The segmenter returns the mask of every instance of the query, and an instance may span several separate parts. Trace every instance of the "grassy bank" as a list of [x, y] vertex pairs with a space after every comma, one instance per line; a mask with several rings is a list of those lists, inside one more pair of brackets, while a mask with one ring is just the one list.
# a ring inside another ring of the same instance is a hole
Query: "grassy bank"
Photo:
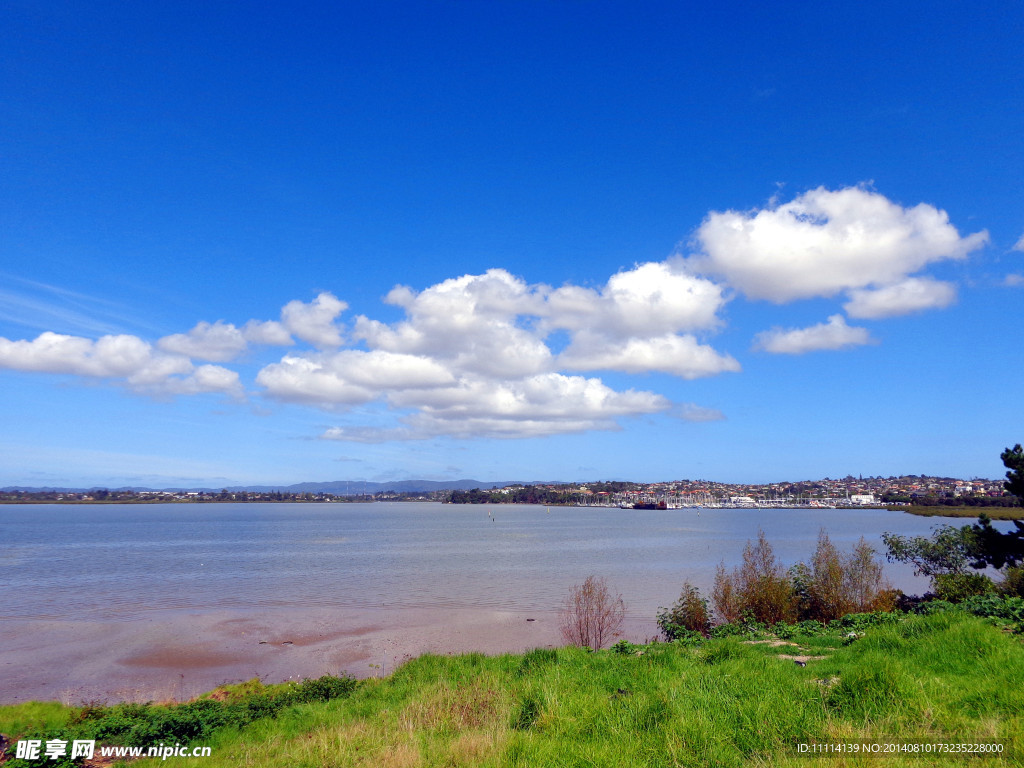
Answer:
[[938, 506], [906, 505], [908, 506], [890, 506], [885, 508], [891, 511], [899, 511], [914, 515], [930, 517], [950, 517], [977, 518], [982, 512], [994, 520], [1012, 520], [1024, 518], [1024, 510], [1018, 507]]
[[[231, 720], [212, 701], [200, 706], [218, 725], [196, 742], [213, 747], [211, 758], [169, 758], [165, 765], [238, 766], [603, 766], [808, 765], [797, 753], [797, 744], [860, 740], [942, 743], [999, 742], [1005, 746], [1004, 758], [972, 758], [980, 764], [1020, 764], [1024, 747], [1024, 649], [1021, 640], [983, 619], [953, 611], [927, 616], [912, 616], [886, 626], [867, 627], [852, 639], [843, 629], [802, 635], [797, 627], [785, 646], [736, 636], [690, 644], [670, 643], [593, 652], [578, 648], [542, 649], [519, 655], [424, 656], [401, 667], [389, 677], [337, 689], [338, 697], [305, 703], [298, 698], [260, 712], [283, 688], [252, 684], [218, 692], [219, 706], [250, 714]], [[105, 717], [51, 703], [0, 707], [0, 731], [12, 737], [32, 733], [44, 739], [103, 727]], [[959, 764], [963, 758], [891, 757], [886, 766]], [[862, 764], [849, 756], [815, 758], [814, 766]], [[151, 707], [144, 723], [166, 721], [168, 708]], [[137, 737], [147, 739], [145, 723]]]

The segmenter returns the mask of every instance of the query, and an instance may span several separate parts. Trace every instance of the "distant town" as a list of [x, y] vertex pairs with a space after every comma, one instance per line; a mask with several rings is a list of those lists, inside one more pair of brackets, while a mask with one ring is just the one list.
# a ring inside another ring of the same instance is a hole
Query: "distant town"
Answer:
[[733, 507], [851, 507], [911, 505], [915, 506], [1014, 507], [1017, 498], [1005, 493], [1002, 480], [950, 478], [912, 475], [895, 477], [856, 477], [762, 484], [733, 484], [702, 480], [643, 483], [612, 481], [581, 483], [519, 483], [470, 488], [436, 488], [440, 483], [423, 481], [431, 490], [408, 490], [416, 481], [402, 481], [403, 490], [391, 489], [349, 493], [320, 490], [247, 490], [243, 489], [199, 490], [153, 490], [96, 488], [85, 490], [45, 489], [0, 489], [0, 503], [131, 503], [280, 502], [331, 503], [381, 501], [429, 501], [460, 504], [512, 503], [640, 508]]

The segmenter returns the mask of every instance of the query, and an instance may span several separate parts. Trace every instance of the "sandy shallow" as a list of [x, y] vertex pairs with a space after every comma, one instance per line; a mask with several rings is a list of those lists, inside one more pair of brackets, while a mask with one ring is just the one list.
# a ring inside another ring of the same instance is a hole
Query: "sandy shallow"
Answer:
[[[86, 702], [186, 700], [221, 684], [259, 677], [267, 683], [342, 673], [363, 677], [387, 674], [404, 661], [425, 653], [460, 653], [474, 651], [495, 654], [561, 645], [557, 612], [524, 613], [483, 609], [404, 609], [323, 608], [159, 613], [137, 621], [40, 621], [4, 620], [0, 626], [0, 704], [35, 700], [58, 700], [72, 705]], [[638, 642], [656, 634], [653, 621], [627, 621], [623, 637]]]

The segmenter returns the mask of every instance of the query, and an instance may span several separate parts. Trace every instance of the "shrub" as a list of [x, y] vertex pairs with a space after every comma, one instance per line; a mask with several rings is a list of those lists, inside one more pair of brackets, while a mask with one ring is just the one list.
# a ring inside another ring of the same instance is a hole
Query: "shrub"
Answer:
[[574, 586], [564, 604], [560, 618], [560, 633], [568, 644], [599, 649], [618, 634], [624, 620], [626, 607], [621, 595], [612, 595], [603, 578], [592, 575], [587, 577], [583, 584]]
[[806, 574], [806, 594], [804, 598], [803, 612], [806, 617], [826, 621], [831, 621], [849, 612], [851, 607], [851, 602], [847, 588], [846, 569], [838, 549], [833, 545], [824, 529], [820, 529], [817, 546], [809, 567], [805, 566]]
[[736, 572], [730, 573], [726, 571], [724, 564], [719, 564], [716, 569], [716, 574], [712, 594], [712, 599], [715, 609], [716, 617], [721, 624], [733, 624], [741, 618], [743, 607], [737, 583]]
[[852, 553], [843, 560], [845, 596], [849, 606], [846, 612], [854, 612], [863, 613], [867, 612], [893, 610], [899, 595], [884, 578], [882, 563], [874, 557], [875, 551], [862, 537], [854, 547]]
[[685, 634], [696, 633], [707, 637], [711, 628], [711, 622], [708, 610], [707, 600], [701, 597], [698, 588], [685, 581], [680, 597], [671, 609], [660, 609], [657, 618], [657, 623], [662, 634], [666, 640], [676, 640]]
[[713, 595], [716, 611], [721, 619], [727, 622], [735, 621], [745, 613], [749, 613], [752, 620], [769, 625], [782, 621], [793, 621], [796, 617], [796, 598], [791, 580], [786, 575], [782, 566], [776, 559], [763, 531], [759, 531], [756, 543], [747, 542], [743, 555], [743, 564], [729, 574], [721, 564], [717, 570]]
[[1009, 567], [1004, 571], [1004, 576], [998, 587], [999, 591], [1002, 595], [1010, 597], [1019, 597], [1024, 598], [1024, 567]]
[[958, 603], [970, 597], [993, 593], [997, 590], [991, 579], [983, 574], [973, 573], [950, 573], [948, 574], [938, 574], [933, 577], [933, 586], [938, 599], [954, 603]]
[[123, 746], [149, 746], [161, 741], [188, 743], [209, 738], [216, 731], [224, 727], [243, 727], [256, 720], [277, 715], [283, 708], [296, 704], [326, 701], [347, 696], [358, 687], [358, 681], [350, 677], [325, 676], [318, 679], [307, 679], [300, 683], [268, 687], [261, 684], [254, 686], [254, 690], [226, 701], [204, 698], [181, 704], [167, 705], [124, 703], [110, 707], [90, 706], [80, 711], [74, 721], [77, 737], [116, 742]]

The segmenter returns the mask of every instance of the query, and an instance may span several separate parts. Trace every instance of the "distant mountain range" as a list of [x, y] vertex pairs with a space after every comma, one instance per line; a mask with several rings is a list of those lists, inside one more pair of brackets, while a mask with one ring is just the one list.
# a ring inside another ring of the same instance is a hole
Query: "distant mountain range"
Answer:
[[0, 488], [2, 492], [20, 491], [33, 493], [48, 492], [65, 492], [78, 493], [89, 492], [105, 488], [112, 491], [195, 491], [216, 493], [224, 489], [231, 491], [266, 492], [279, 491], [287, 493], [323, 493], [346, 496], [367, 495], [389, 491], [410, 493], [449, 490], [459, 490], [486, 489], [511, 485], [564, 484], [564, 481], [481, 481], [468, 479], [449, 481], [411, 480], [387, 482], [352, 481], [306, 482], [288, 485], [264, 485], [208, 487], [184, 487], [156, 488], [136, 486], [126, 486], [114, 487], [97, 485], [77, 488], [11, 486]]

